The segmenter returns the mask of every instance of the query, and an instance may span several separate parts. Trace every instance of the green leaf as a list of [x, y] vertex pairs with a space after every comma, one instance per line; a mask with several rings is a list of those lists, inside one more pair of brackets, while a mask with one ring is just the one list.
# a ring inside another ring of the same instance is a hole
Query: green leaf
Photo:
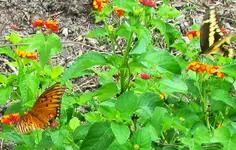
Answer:
[[47, 136], [48, 137], [45, 137], [41, 140], [37, 146], [36, 150], [39, 150], [53, 148], [55, 146], [53, 142], [52, 141], [51, 137]]
[[105, 28], [97, 28], [93, 30], [86, 35], [86, 38], [93, 37], [98, 37], [96, 38], [102, 37], [108, 35], [108, 34]]
[[175, 18], [181, 14], [181, 12], [177, 10], [173, 7], [167, 5], [163, 5], [160, 7], [159, 8], [157, 12], [159, 15], [160, 16], [166, 19], [166, 20], [169, 19]]
[[134, 92], [132, 91], [128, 91], [119, 96], [117, 100], [115, 105], [116, 109], [122, 113], [126, 113], [131, 115], [132, 111], [133, 113], [137, 107], [138, 103], [138, 99]]
[[80, 122], [78, 118], [77, 117], [73, 117], [69, 122], [69, 127], [74, 131], [80, 124]]
[[61, 66], [55, 66], [57, 67], [53, 68], [51, 75], [51, 78], [54, 80], [58, 78], [60, 74], [64, 71], [64, 68]]
[[234, 108], [236, 108], [236, 105], [235, 100], [228, 92], [221, 89], [218, 89], [211, 91], [211, 98], [218, 101], [221, 101], [230, 106]]
[[176, 39], [180, 39], [181, 38], [181, 34], [180, 33], [175, 27], [168, 23], [167, 23], [160, 19], [156, 18], [152, 20], [151, 21], [151, 22], [160, 32], [164, 37], [167, 45], [168, 47], [173, 44]]
[[130, 131], [128, 126], [123, 124], [119, 123], [112, 122], [111, 124], [111, 128], [119, 144], [124, 144], [128, 139], [130, 135]]
[[139, 149], [151, 148], [151, 137], [147, 129], [143, 128], [142, 127], [139, 131], [135, 132], [133, 136], [131, 138], [131, 142], [134, 147], [136, 145], [139, 146]]
[[10, 36], [5, 38], [7, 39], [5, 40], [9, 40], [12, 44], [20, 43], [22, 40], [22, 39], [19, 33], [11, 32]]
[[213, 138], [212, 137], [211, 142], [217, 142], [222, 143], [224, 147], [223, 146], [223, 150], [228, 150], [235, 149], [236, 145], [236, 133], [234, 133], [231, 137], [229, 129], [227, 127], [223, 126], [223, 127], [218, 128], [215, 130]]
[[56, 146], [61, 146], [67, 136], [69, 136], [69, 131], [65, 129], [59, 129], [61, 130], [56, 130], [52, 132], [50, 132], [51, 138], [53, 142]]
[[100, 102], [101, 102], [108, 99], [113, 97], [116, 96], [116, 95], [118, 91], [118, 89], [115, 83], [109, 83], [104, 85], [96, 91], [95, 94]]
[[172, 92], [177, 92], [186, 93], [188, 89], [187, 85], [178, 77], [174, 77], [173, 79], [164, 78], [160, 80], [160, 86], [159, 88], [163, 91], [167, 91], [171, 93]]
[[221, 69], [220, 67], [220, 71], [222, 71], [227, 74], [233, 77], [236, 77], [236, 64], [235, 63], [233, 64], [227, 65], [222, 67]]
[[95, 123], [93, 122], [98, 122], [102, 121], [102, 119], [100, 115], [98, 113], [94, 112], [90, 112], [85, 115], [86, 120], [88, 120], [90, 122]]
[[13, 90], [13, 87], [11, 86], [3, 87], [2, 85], [0, 88], [1, 97], [0, 95], [0, 104], [6, 104], [6, 102], [9, 98]]
[[147, 54], [144, 59], [146, 60], [144, 61], [150, 62], [159, 66], [162, 68], [163, 68], [173, 73], [178, 74], [180, 75], [181, 73], [181, 69], [179, 64], [176, 60], [174, 56], [165, 51], [161, 50], [163, 51], [157, 51]]
[[110, 120], [112, 120], [116, 119], [116, 115], [119, 116], [120, 115], [117, 110], [113, 107], [105, 106], [101, 105], [98, 110], [104, 117]]
[[145, 52], [146, 52], [146, 50], [147, 46], [151, 43], [152, 39], [151, 38], [151, 34], [149, 30], [143, 26], [139, 26], [136, 31], [137, 32], [139, 41], [135, 44], [134, 49], [129, 53], [132, 54], [141, 54]]
[[160, 96], [155, 93], [143, 93], [145, 94], [141, 95], [139, 105], [138, 110], [136, 111], [139, 117], [140, 116], [144, 121], [144, 122], [149, 119], [150, 119], [156, 106], [157, 106], [162, 103], [164, 102], [160, 99]]
[[87, 135], [83, 141], [80, 148], [82, 149], [80, 150], [104, 150], [108, 148], [115, 138], [113, 133], [112, 132], [111, 128], [109, 123], [105, 122], [101, 122], [97, 123], [94, 123], [89, 130]]
[[1, 84], [6, 85], [7, 83], [7, 77], [5, 75], [1, 74], [0, 75], [0, 83], [3, 83]]
[[81, 95], [80, 96], [76, 101], [78, 104], [84, 104], [91, 100], [92, 100], [92, 99], [95, 95], [95, 93], [91, 92], [86, 92], [88, 93], [84, 93]]
[[5, 54], [15, 60], [16, 58], [13, 50], [10, 49], [10, 47], [3, 47], [5, 48], [0, 48], [0, 54]]
[[75, 74], [78, 75], [78, 72], [82, 72], [87, 69], [96, 65], [103, 65], [107, 64], [107, 60], [106, 59], [102, 54], [93, 52], [89, 52], [77, 58], [73, 64], [67, 69], [63, 75], [62, 80], [63, 83], [72, 78], [77, 76], [74, 76]]
[[45, 43], [46, 47], [50, 52], [51, 57], [52, 56], [55, 56], [60, 52], [62, 51], [62, 47], [61, 38], [56, 34], [51, 34], [47, 36], [46, 39]]

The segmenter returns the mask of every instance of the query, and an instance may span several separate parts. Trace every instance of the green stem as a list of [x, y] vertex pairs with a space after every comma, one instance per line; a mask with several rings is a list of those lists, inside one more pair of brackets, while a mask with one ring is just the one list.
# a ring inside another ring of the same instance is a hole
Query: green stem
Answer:
[[79, 147], [67, 136], [68, 137], [66, 137], [69, 142], [77, 149], [79, 150], [81, 148]]
[[199, 82], [198, 81], [199, 85], [199, 90], [201, 94], [201, 98], [202, 108], [203, 110], [205, 123], [210, 133], [211, 131], [209, 120], [209, 114], [210, 112], [208, 110], [208, 97], [206, 93], [207, 92], [205, 86], [206, 88], [206, 85], [203, 80], [203, 76], [201, 75], [198, 76]]
[[[121, 91], [120, 95], [121, 94], [127, 89], [129, 85], [129, 80], [126, 85], [125, 82], [127, 75], [127, 71], [130, 72], [129, 69], [128, 63], [129, 57], [130, 48], [132, 43], [133, 36], [133, 32], [130, 32], [128, 41], [125, 52], [124, 51], [123, 58], [123, 62], [121, 66], [121, 78], [120, 82], [121, 86]], [[130, 76], [129, 74], [131, 73], [129, 73], [128, 76]], [[130, 81], [130, 78], [129, 79]]]

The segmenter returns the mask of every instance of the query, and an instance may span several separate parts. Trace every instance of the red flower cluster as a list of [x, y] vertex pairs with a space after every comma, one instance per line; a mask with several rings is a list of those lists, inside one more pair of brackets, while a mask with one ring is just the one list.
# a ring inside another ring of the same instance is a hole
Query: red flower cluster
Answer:
[[34, 20], [33, 23], [33, 27], [36, 28], [40, 28], [44, 27], [48, 29], [49, 29], [54, 32], [58, 32], [59, 30], [59, 26], [56, 21], [52, 20], [45, 20], [47, 21], [40, 19], [36, 20]]
[[116, 6], [113, 7], [113, 8], [116, 12], [119, 17], [123, 16], [125, 12], [124, 10]]
[[105, 8], [107, 4], [109, 1], [110, 0], [93, 0], [93, 7], [99, 11], [101, 12], [103, 8]]
[[146, 6], [152, 7], [156, 7], [156, 4], [154, 0], [139, 0], [140, 3]]
[[18, 55], [20, 57], [25, 58], [34, 59], [34, 60], [38, 58], [38, 54], [35, 52], [30, 52], [22, 51], [17, 49], [15, 52], [17, 56]]
[[216, 71], [222, 66], [214, 66], [205, 64], [198, 62], [193, 62], [191, 63], [190, 63], [187, 69], [187, 71], [190, 70], [202, 73], [205, 72], [207, 72], [209, 74], [215, 75], [221, 78], [224, 78], [225, 76], [226, 75], [222, 72], [220, 71]]
[[193, 31], [189, 31], [186, 35], [187, 36], [189, 40], [191, 40], [195, 37], [200, 37], [200, 31], [196, 30], [191, 30]]
[[3, 116], [0, 120], [0, 122], [5, 124], [8, 125], [16, 124], [20, 119], [20, 117], [19, 113], [14, 113], [12, 114], [8, 114]]
[[145, 80], [149, 80], [151, 77], [149, 74], [145, 73], [141, 73], [140, 76], [141, 78]]

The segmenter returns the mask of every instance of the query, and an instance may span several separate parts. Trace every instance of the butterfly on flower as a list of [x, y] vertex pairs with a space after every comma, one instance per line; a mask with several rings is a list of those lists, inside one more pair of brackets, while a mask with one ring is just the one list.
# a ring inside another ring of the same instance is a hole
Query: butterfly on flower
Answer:
[[19, 132], [23, 134], [26, 134], [33, 130], [44, 129], [51, 124], [51, 122], [55, 119], [60, 116], [60, 108], [62, 97], [64, 93], [66, 88], [65, 85], [61, 86], [60, 87], [60, 83], [56, 83], [50, 87], [42, 94], [40, 96], [35, 103], [32, 109], [26, 112], [21, 118], [18, 122], [16, 126]]

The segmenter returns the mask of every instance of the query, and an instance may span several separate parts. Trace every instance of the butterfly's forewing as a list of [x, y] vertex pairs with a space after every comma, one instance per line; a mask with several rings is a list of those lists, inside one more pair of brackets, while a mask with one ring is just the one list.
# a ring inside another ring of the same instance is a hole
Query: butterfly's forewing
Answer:
[[235, 50], [236, 52], [236, 48], [235, 47], [231, 45], [231, 40], [234, 36], [235, 38], [235, 34], [224, 36], [221, 30], [222, 27], [219, 18], [219, 16], [215, 7], [213, 6], [207, 10], [207, 11], [204, 18], [203, 25], [202, 25], [200, 30], [201, 30], [200, 42], [202, 54], [210, 55], [213, 54], [218, 54], [223, 55], [229, 57], [235, 57], [236, 55]]
[[219, 51], [221, 49], [213, 49], [212, 46], [223, 37], [223, 33], [221, 31], [221, 27], [222, 29], [221, 23], [220, 23], [218, 14], [215, 7], [211, 6], [207, 11], [204, 17], [203, 24], [201, 27], [200, 32], [201, 32], [200, 41], [201, 49], [203, 54], [212, 54], [221, 53], [223, 52]]
[[38, 99], [34, 105], [32, 109], [33, 110], [28, 111], [28, 113], [22, 117], [22, 119], [18, 122], [17, 127], [20, 133], [27, 133], [31, 131], [32, 130], [39, 129], [43, 129], [50, 124], [50, 120], [54, 119], [60, 115], [60, 110], [61, 100], [66, 88], [65, 86], [61, 86], [59, 85], [61, 84], [57, 83], [47, 89]]

